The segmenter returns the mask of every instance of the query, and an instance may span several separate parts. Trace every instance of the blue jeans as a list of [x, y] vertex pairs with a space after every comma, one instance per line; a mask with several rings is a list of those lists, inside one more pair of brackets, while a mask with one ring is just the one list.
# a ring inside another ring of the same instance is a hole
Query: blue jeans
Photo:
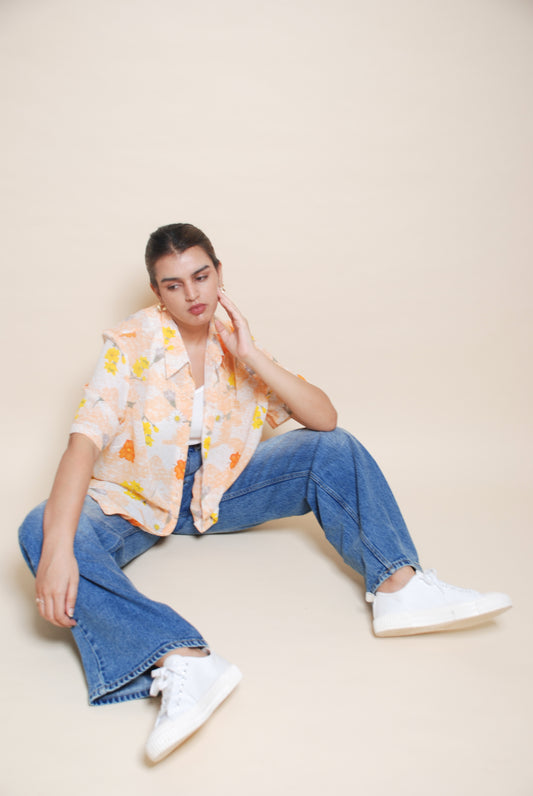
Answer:
[[[330, 542], [350, 566], [364, 577], [367, 589], [373, 592], [396, 570], [407, 565], [419, 568], [417, 553], [398, 507], [383, 475], [371, 456], [357, 440], [345, 431], [317, 432], [306, 429], [298, 429], [262, 442], [247, 467], [221, 499], [218, 521], [205, 535], [243, 530], [270, 520], [313, 512]], [[161, 656], [175, 648], [208, 646], [206, 642], [194, 627], [167, 605], [151, 600], [140, 593], [121, 570], [126, 564], [158, 542], [159, 538], [140, 529], [118, 515], [105, 515], [94, 500], [87, 496], [75, 537], [74, 550], [79, 565], [80, 581], [74, 616], [77, 624], [72, 630], [79, 649], [87, 678], [90, 704], [104, 704], [148, 696], [151, 679], [150, 670]], [[43, 503], [29, 514], [18, 533], [25, 561], [35, 575], [42, 544]], [[201, 465], [200, 445], [190, 447], [186, 468], [182, 505], [174, 534], [197, 534], [189, 509], [194, 474]]]

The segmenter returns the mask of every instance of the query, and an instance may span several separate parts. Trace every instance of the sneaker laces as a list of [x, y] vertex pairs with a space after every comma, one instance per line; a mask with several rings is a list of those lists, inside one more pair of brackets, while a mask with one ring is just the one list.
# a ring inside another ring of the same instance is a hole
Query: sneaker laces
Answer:
[[435, 569], [423, 570], [418, 572], [419, 578], [429, 585], [437, 587], [443, 594], [450, 592], [460, 592], [464, 594], [466, 592], [473, 591], [440, 581], [437, 577], [437, 573]]
[[176, 711], [179, 707], [187, 674], [189, 662], [183, 656], [174, 656], [175, 659], [180, 658], [180, 660], [174, 660], [171, 668], [165, 665], [155, 668], [152, 672], [152, 676], [153, 680], [150, 688], [150, 696], [156, 696], [161, 692], [162, 698], [160, 717], [165, 714], [170, 715]]
[[[438, 588], [443, 594], [453, 591], [463, 593], [468, 590], [448, 584], [439, 580], [435, 569], [429, 569], [427, 570], [417, 570], [414, 577], [417, 577], [428, 585]], [[370, 592], [366, 592], [366, 603], [372, 603], [376, 600], [376, 595]]]
[[419, 571], [419, 578], [429, 585], [442, 586], [447, 586], [443, 582], [439, 581], [437, 577], [437, 573], [435, 569], [425, 570]]

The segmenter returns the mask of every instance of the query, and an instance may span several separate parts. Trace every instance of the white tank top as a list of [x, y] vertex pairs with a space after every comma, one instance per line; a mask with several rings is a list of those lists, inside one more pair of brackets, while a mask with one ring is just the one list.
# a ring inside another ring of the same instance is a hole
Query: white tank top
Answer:
[[189, 445], [192, 445], [201, 443], [203, 420], [204, 398], [204, 389], [203, 385], [201, 387], [195, 390], [190, 432]]

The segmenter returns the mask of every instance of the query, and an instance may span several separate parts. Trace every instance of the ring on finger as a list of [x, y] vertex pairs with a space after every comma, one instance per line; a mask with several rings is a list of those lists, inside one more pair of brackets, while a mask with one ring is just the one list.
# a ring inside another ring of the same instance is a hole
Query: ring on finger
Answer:
[[42, 604], [44, 605], [45, 600], [37, 596], [36, 601], [37, 604]]

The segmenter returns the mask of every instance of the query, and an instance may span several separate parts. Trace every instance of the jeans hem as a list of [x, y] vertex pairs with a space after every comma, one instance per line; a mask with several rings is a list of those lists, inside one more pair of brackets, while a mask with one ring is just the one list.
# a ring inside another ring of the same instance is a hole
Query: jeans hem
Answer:
[[376, 581], [375, 585], [367, 589], [370, 593], [375, 594], [380, 586], [399, 569], [408, 566], [413, 567], [417, 571], [421, 571], [422, 567], [418, 561], [414, 561], [410, 559], [404, 558], [397, 561], [393, 564], [390, 564], [388, 567]]
[[150, 689], [143, 688], [136, 692], [120, 695], [120, 689], [152, 668], [161, 657], [175, 649], [183, 648], [204, 647], [208, 646], [205, 640], [200, 637], [179, 642], [169, 642], [160, 647], [141, 664], [127, 674], [110, 683], [89, 689], [89, 704], [95, 706], [147, 697]]
[[89, 705], [92, 707], [97, 707], [126, 702], [150, 697], [150, 692], [149, 687], [147, 687], [138, 691], [124, 695], [119, 694], [115, 695], [110, 694], [104, 698], [94, 699], [89, 698]]

